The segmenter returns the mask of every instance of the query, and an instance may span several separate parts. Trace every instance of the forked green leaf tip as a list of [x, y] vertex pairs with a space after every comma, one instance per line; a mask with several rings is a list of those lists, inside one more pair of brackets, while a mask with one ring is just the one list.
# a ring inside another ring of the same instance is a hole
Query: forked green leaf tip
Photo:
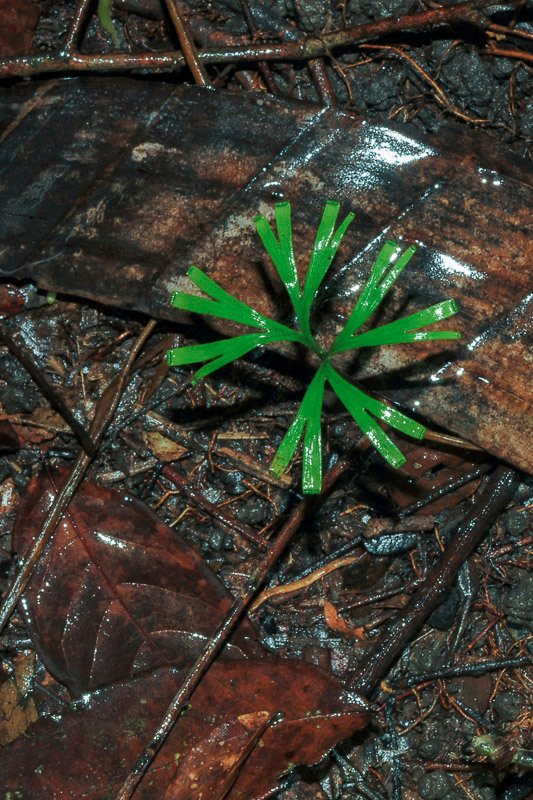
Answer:
[[406, 457], [402, 454], [404, 453], [400, 453], [402, 457], [394, 458], [390, 458], [389, 462], [393, 468], [397, 469], [400, 469], [406, 462]]

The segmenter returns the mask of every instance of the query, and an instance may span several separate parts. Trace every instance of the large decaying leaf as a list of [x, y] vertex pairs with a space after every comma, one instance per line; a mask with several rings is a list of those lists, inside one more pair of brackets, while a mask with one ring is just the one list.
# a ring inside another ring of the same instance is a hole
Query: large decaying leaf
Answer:
[[[337, 742], [363, 727], [367, 718], [361, 705], [343, 691], [339, 683], [308, 664], [288, 661], [267, 655], [261, 660], [216, 662], [192, 696], [187, 714], [179, 720], [138, 790], [138, 800], [198, 800], [210, 798], [258, 728], [254, 719], [263, 722], [264, 714], [283, 711], [285, 719], [267, 730], [247, 760], [229, 795], [230, 800], [258, 800], [275, 786], [279, 775], [296, 763], [315, 764]], [[86, 696], [57, 720], [42, 720], [28, 730], [29, 739], [20, 739], [4, 751], [0, 766], [0, 785], [4, 791], [17, 789], [22, 792], [21, 800], [111, 800], [157, 725], [180, 678], [164, 668], [148, 676], [108, 687]]]
[[[532, 469], [530, 376], [532, 356], [525, 342], [531, 317], [530, 252], [531, 181], [526, 166], [503, 154], [488, 136], [451, 133], [432, 143], [398, 129], [370, 123], [348, 113], [252, 95], [238, 96], [206, 89], [180, 89], [153, 82], [84, 80], [50, 83], [34, 103], [34, 88], [7, 92], [0, 114], [5, 126], [0, 195], [3, 270], [8, 274], [33, 279], [45, 288], [72, 293], [165, 318], [179, 318], [168, 302], [173, 290], [191, 290], [185, 271], [194, 262], [224, 287], [270, 316], [279, 315], [272, 266], [264, 260], [252, 220], [258, 211], [269, 215], [274, 200], [289, 199], [296, 212], [293, 226], [299, 270], [303, 271], [325, 199], [332, 198], [357, 213], [325, 289], [330, 298], [324, 332], [331, 337], [349, 314], [374, 258], [386, 238], [414, 240], [419, 246], [408, 273], [397, 284], [380, 323], [451, 297], [461, 308], [456, 327], [464, 334], [459, 347], [442, 351], [406, 345], [373, 349], [356, 377], [372, 379], [371, 385], [425, 420], [459, 434], [524, 469]], [[53, 149], [35, 148], [35, 137], [54, 143]]]
[[[165, 665], [182, 666], [193, 660], [202, 648], [231, 603], [231, 597], [196, 552], [144, 505], [111, 489], [84, 481], [73, 499], [52, 541], [38, 563], [23, 599], [23, 611], [34, 642], [49, 671], [76, 696], [121, 679]], [[14, 529], [13, 548], [22, 555], [38, 532], [66, 476], [63, 472], [34, 477], [21, 501]], [[256, 654], [260, 651], [252, 624], [244, 621], [223, 654], [229, 658]]]
[[[22, 600], [23, 613], [37, 649], [47, 668], [79, 699], [54, 719], [40, 720], [4, 752], [0, 767], [0, 786], [7, 791], [16, 789], [32, 800], [72, 800], [89, 796], [94, 800], [109, 800], [116, 792], [156, 728], [181, 679], [228, 608], [231, 598], [198, 555], [141, 503], [111, 489], [86, 482], [79, 489], [33, 573]], [[280, 659], [267, 653], [257, 641], [253, 625], [244, 620], [192, 696], [188, 712], [178, 722], [143, 782], [138, 796], [144, 800], [192, 800], [215, 796], [223, 781], [236, 779], [228, 796], [234, 800], [253, 800], [264, 796], [291, 765], [316, 763], [339, 741], [366, 725], [365, 707], [360, 698], [346, 691], [337, 679], [306, 663]], [[14, 531], [14, 547], [23, 557], [66, 478], [65, 470], [34, 477], [19, 506]], [[283, 718], [262, 732], [265, 720], [280, 711]]]

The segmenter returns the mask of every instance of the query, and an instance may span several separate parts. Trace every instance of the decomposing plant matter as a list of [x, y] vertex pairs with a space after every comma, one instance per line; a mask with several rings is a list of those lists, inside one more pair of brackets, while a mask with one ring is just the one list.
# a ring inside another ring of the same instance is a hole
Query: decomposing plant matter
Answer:
[[316, 296], [354, 214], [350, 212], [335, 231], [340, 203], [328, 200], [317, 232], [305, 281], [301, 289], [292, 239], [291, 206], [289, 202], [276, 203], [275, 212], [278, 239], [264, 216], [258, 215], [255, 220], [256, 229], [286, 289], [295, 313], [297, 327], [293, 329], [260, 313], [227, 292], [197, 267], [191, 265], [187, 275], [209, 299], [179, 291], [172, 294], [171, 305], [183, 310], [232, 321], [257, 329], [256, 332], [204, 344], [173, 348], [167, 353], [168, 365], [177, 366], [206, 361], [193, 378], [195, 382], [248, 353], [256, 347], [283, 341], [300, 343], [317, 355], [321, 362], [304, 396], [296, 416], [281, 442], [271, 464], [271, 471], [280, 476], [289, 464], [303, 435], [303, 462], [302, 485], [304, 494], [319, 494], [322, 483], [322, 449], [321, 416], [324, 391], [327, 382], [378, 452], [393, 466], [399, 468], [405, 461], [404, 455], [380, 426], [377, 419], [416, 439], [422, 439], [425, 433], [424, 426], [397, 410], [366, 394], [340, 375], [332, 361], [337, 354], [360, 348], [420, 341], [458, 339], [461, 335], [455, 331], [420, 331], [426, 327], [456, 314], [458, 309], [454, 301], [449, 299], [384, 325], [360, 332], [409, 262], [417, 248], [412, 245], [402, 252], [399, 243], [388, 241], [381, 249], [353, 310], [341, 331], [327, 350], [321, 348], [311, 330], [311, 309]]

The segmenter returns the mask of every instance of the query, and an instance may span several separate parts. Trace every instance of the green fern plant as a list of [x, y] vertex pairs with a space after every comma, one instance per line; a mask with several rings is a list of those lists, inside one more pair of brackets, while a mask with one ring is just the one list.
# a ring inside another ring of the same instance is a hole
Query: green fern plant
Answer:
[[265, 216], [259, 215], [254, 220], [257, 231], [287, 291], [296, 316], [297, 328], [293, 329], [260, 313], [227, 292], [197, 267], [191, 265], [187, 274], [206, 298], [178, 291], [172, 295], [171, 304], [179, 309], [240, 323], [254, 329], [254, 332], [209, 343], [173, 348], [167, 352], [168, 365], [176, 366], [207, 361], [194, 375], [193, 384], [257, 347], [284, 341], [300, 343], [318, 355], [321, 362], [305, 393], [297, 413], [279, 446], [270, 467], [273, 473], [280, 476], [288, 466], [303, 436], [302, 486], [304, 494], [319, 494], [322, 484], [322, 447], [321, 418], [324, 390], [327, 383], [377, 450], [389, 464], [399, 469], [406, 459], [378, 422], [384, 423], [416, 439], [423, 439], [425, 427], [394, 408], [366, 394], [339, 374], [332, 362], [334, 355], [359, 348], [431, 340], [454, 340], [461, 337], [456, 331], [420, 331], [457, 313], [456, 303], [449, 299], [393, 322], [362, 332], [362, 328], [379, 306], [412, 257], [416, 248], [410, 245], [403, 253], [398, 243], [387, 241], [377, 256], [370, 275], [344, 327], [327, 351], [322, 350], [312, 334], [310, 316], [314, 300], [354, 214], [350, 212], [335, 230], [340, 207], [339, 202], [327, 201], [317, 233], [303, 289], [300, 284], [293, 245], [290, 202], [277, 203], [275, 207], [277, 238]]

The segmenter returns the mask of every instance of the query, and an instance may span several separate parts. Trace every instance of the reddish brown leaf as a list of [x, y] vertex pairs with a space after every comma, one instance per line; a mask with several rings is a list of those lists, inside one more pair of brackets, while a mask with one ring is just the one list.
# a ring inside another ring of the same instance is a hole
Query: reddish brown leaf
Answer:
[[38, 4], [29, 0], [0, 0], [0, 57], [26, 54], [31, 48], [33, 31], [39, 19], [40, 13]]
[[[231, 598], [197, 554], [141, 503], [110, 489], [85, 482], [75, 496], [51, 543], [37, 565], [23, 598], [23, 609], [29, 631], [42, 658], [50, 672], [76, 696], [98, 687], [162, 665], [183, 665], [194, 658], [230, 605]], [[20, 503], [14, 529], [13, 547], [22, 557], [39, 530], [67, 473], [63, 472], [33, 478]], [[225, 657], [240, 657], [257, 652], [254, 628], [245, 621], [225, 650]]]
[[16, 431], [12, 424], [6, 419], [4, 420], [0, 420], [0, 453], [11, 452], [18, 449], [20, 446], [20, 441]]
[[[192, 696], [189, 711], [179, 720], [136, 793], [138, 800], [196, 800], [209, 797], [245, 747], [258, 711], [283, 711], [285, 719], [267, 730], [258, 746], [253, 750], [229, 795], [230, 800], [256, 800], [265, 796], [276, 784], [278, 777], [292, 765], [298, 763], [315, 764], [337, 742], [363, 727], [367, 721], [363, 706], [352, 696], [346, 694], [337, 680], [302, 662], [287, 661], [268, 655], [260, 660], [216, 662]], [[150, 675], [107, 687], [84, 697], [58, 721], [41, 720], [28, 731], [29, 738], [20, 739], [4, 751], [0, 769], [0, 784], [4, 790], [22, 789], [24, 800], [76, 800], [90, 796], [91, 800], [108, 800], [113, 797], [156, 725], [176, 687], [179, 676], [166, 668]]]
[[[87, 482], [82, 485], [34, 572], [22, 603], [29, 630], [45, 663], [80, 699], [56, 721], [41, 720], [7, 750], [0, 768], [0, 785], [7, 790], [16, 788], [32, 800], [108, 799], [114, 795], [157, 726], [181, 680], [180, 669], [188, 666], [229, 605], [229, 597], [195, 552], [140, 503], [113, 491]], [[179, 720], [138, 790], [139, 800], [199, 800], [212, 795], [229, 779], [245, 753], [247, 767], [238, 773], [228, 796], [234, 800], [249, 800], [265, 796], [290, 764], [317, 762], [335, 743], [366, 724], [365, 709], [359, 697], [346, 693], [338, 680], [303, 662], [288, 661], [266, 654], [255, 640], [253, 627], [246, 621], [194, 692], [187, 714]], [[67, 475], [65, 470], [34, 478], [18, 508], [14, 544], [23, 554], [46, 515]], [[264, 714], [284, 713], [282, 721], [268, 728], [248, 755], [259, 727], [264, 721]]]
[[19, 312], [24, 308], [26, 301], [26, 292], [13, 284], [2, 282], [0, 285], [0, 317], [5, 317]]

